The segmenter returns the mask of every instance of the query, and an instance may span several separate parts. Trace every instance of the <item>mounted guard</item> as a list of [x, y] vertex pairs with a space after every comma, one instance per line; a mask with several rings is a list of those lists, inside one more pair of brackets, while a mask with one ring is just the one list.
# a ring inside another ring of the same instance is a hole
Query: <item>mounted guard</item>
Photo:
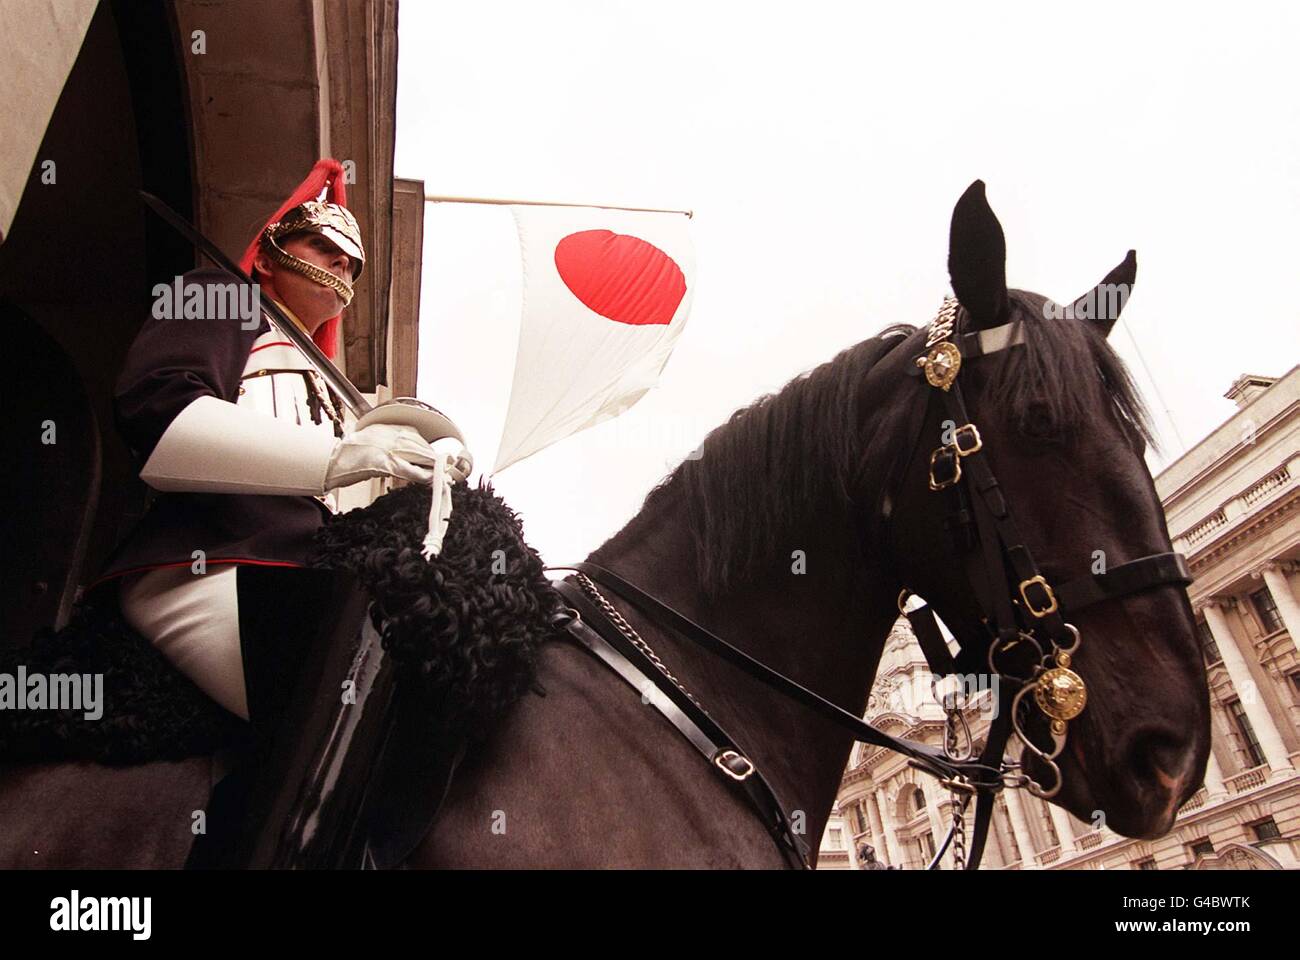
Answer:
[[[265, 718], [251, 716], [244, 664], [257, 662], [241, 635], [237, 569], [248, 566], [306, 567], [314, 533], [339, 507], [339, 490], [364, 480], [387, 477], [442, 487], [425, 550], [437, 551], [449, 516], [449, 482], [469, 474], [469, 458], [440, 452], [429, 445], [438, 438], [461, 440], [459, 430], [439, 414], [410, 404], [368, 409], [369, 406], [328, 360], [336, 354], [342, 313], [366, 264], [359, 224], [347, 208], [342, 166], [333, 159], [320, 160], [249, 245], [239, 265], [244, 274], [255, 278], [266, 309], [259, 309], [255, 297], [240, 299], [230, 271], [196, 269], [181, 277], [185, 309], [177, 298], [156, 307], [134, 341], [114, 392], [117, 429], [142, 463], [141, 478], [159, 493], [143, 518], [109, 560], [92, 589], [117, 587], [124, 619], [224, 708], [258, 727]], [[228, 821], [244, 819], [242, 803], [227, 803]], [[231, 307], [251, 298], [254, 309], [246, 312]], [[334, 640], [345, 645], [356, 638], [337, 631]], [[321, 702], [321, 711], [337, 711], [338, 702]], [[309, 651], [312, 657], [329, 657], [329, 650]], [[227, 850], [211, 860], [230, 863]]]

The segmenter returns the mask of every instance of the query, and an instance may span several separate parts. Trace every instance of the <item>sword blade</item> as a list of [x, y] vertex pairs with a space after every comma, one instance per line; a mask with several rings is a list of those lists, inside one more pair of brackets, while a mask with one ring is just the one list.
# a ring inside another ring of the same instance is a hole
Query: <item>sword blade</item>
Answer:
[[280, 332], [297, 346], [317, 367], [329, 386], [336, 392], [357, 418], [371, 411], [373, 406], [324, 353], [311, 337], [289, 318], [281, 308], [234, 262], [210, 240], [159, 198], [141, 189], [140, 194], [145, 203], [162, 219], [187, 239], [215, 264], [241, 282], [253, 286], [258, 290], [263, 311]]

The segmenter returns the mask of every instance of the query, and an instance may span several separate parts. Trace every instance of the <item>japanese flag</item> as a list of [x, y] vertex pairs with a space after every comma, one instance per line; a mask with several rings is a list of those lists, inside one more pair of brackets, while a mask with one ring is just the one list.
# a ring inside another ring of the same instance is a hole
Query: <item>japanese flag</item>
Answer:
[[616, 416], [628, 409], [655, 383], [687, 321], [694, 287], [695, 265], [685, 215], [599, 209], [512, 205], [523, 261], [522, 311], [516, 365], [505, 423], [494, 473], [569, 435]]

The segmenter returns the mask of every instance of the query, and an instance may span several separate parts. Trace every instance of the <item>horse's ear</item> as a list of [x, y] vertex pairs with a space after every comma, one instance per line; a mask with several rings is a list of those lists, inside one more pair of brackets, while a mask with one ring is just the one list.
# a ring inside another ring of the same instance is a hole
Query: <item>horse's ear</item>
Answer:
[[1071, 314], [1074, 318], [1090, 320], [1097, 325], [1103, 334], [1108, 336], [1129, 297], [1136, 275], [1136, 251], [1129, 250], [1124, 260], [1107, 274], [1105, 278], [1093, 289], [1075, 301], [1071, 307]]
[[976, 180], [968, 187], [955, 206], [951, 222], [948, 267], [954, 293], [978, 329], [993, 327], [1005, 321], [1009, 305], [1005, 273], [1006, 246], [1003, 230], [986, 199], [984, 181]]

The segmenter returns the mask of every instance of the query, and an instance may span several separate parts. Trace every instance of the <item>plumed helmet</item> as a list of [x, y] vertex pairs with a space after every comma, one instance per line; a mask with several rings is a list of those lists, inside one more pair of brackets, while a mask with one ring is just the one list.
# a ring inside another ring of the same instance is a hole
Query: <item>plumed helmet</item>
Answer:
[[[352, 299], [352, 286], [345, 280], [285, 252], [278, 242], [292, 234], [307, 232], [320, 233], [349, 255], [353, 264], [353, 283], [360, 277], [364, 263], [364, 248], [357, 222], [346, 206], [346, 192], [343, 166], [336, 159], [324, 158], [316, 163], [309, 174], [290, 195], [248, 245], [240, 262], [242, 269], [251, 276], [258, 251], [264, 251], [275, 261], [337, 291], [346, 306]], [[329, 319], [316, 330], [313, 339], [331, 360], [337, 357], [341, 315]]]

